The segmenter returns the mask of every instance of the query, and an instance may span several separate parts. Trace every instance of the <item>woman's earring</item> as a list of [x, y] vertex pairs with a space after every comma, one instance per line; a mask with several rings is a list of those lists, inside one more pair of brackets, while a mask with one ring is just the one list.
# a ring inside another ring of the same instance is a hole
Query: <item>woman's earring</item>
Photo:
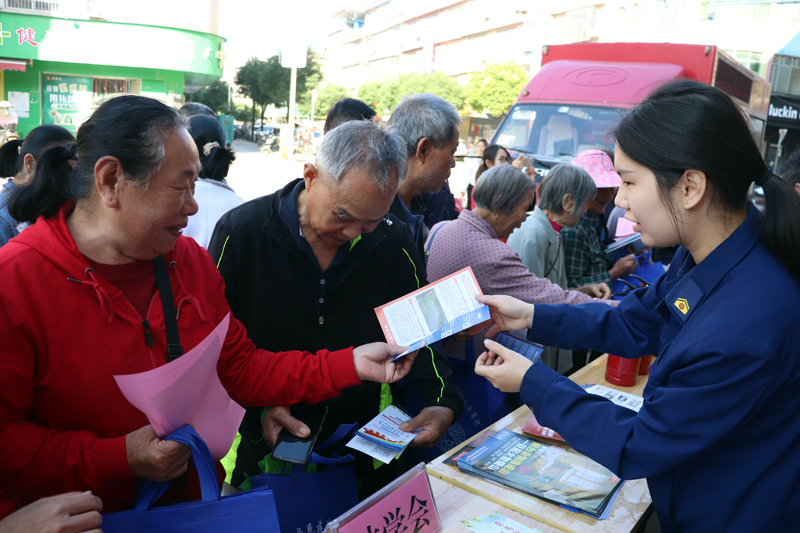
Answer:
[[496, 213], [493, 213], [493, 217], [496, 218], [498, 218], [498, 213], [494, 212]]

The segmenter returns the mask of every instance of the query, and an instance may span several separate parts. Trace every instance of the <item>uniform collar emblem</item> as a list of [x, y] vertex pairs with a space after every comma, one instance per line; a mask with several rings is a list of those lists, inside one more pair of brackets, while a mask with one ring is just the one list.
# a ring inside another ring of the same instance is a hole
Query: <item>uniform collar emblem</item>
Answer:
[[679, 311], [685, 315], [689, 312], [690, 308], [689, 304], [687, 300], [683, 298], [677, 298], [674, 303], [674, 305]]

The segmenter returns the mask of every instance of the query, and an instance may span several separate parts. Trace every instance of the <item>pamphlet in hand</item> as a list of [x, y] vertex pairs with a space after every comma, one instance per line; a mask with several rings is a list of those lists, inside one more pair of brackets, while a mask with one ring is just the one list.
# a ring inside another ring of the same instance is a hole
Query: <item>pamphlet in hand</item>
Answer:
[[641, 240], [641, 233], [635, 233], [612, 243], [605, 248], [605, 255], [609, 262], [616, 262], [621, 257], [629, 253], [632, 253], [638, 250], [644, 246]]
[[482, 293], [471, 268], [467, 267], [407, 295], [375, 309], [378, 318], [388, 343], [400, 346], [410, 346], [409, 350], [395, 357], [396, 359], [416, 350], [490, 319], [489, 308], [476, 300], [475, 295]]
[[399, 426], [412, 418], [409, 415], [394, 405], [390, 405], [386, 408], [376, 417], [360, 429], [347, 445], [387, 464], [394, 458], [399, 457], [400, 455], [415, 437], [417, 433], [400, 431]]

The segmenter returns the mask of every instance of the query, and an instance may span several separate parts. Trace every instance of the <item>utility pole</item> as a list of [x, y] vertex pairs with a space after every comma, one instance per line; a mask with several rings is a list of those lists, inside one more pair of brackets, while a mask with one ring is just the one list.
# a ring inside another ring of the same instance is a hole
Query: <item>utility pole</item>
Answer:
[[296, 41], [294, 42], [286, 43], [281, 52], [281, 65], [282, 67], [291, 69], [291, 76], [288, 124], [281, 128], [281, 152], [288, 161], [292, 161], [294, 148], [294, 115], [296, 100], [296, 85], [297, 69], [306, 67], [307, 56], [307, 47], [303, 44]]
[[317, 89], [313, 89], [311, 95], [311, 105], [312, 103], [311, 112], [311, 121], [313, 127], [315, 112], [315, 104], [317, 100]]

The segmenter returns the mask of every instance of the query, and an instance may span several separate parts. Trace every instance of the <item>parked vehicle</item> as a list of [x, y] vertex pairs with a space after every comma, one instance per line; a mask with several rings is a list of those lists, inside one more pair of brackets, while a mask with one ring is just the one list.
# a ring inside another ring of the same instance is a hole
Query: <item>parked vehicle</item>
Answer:
[[261, 144], [261, 148], [260, 151], [262, 155], [274, 152], [278, 152], [280, 149], [280, 132], [277, 127], [273, 132], [266, 136]]
[[16, 130], [18, 123], [18, 117], [14, 105], [7, 101], [0, 101], [0, 127], [2, 127], [2, 131], [0, 134], [0, 145], [4, 144], [9, 141], [19, 139], [19, 134]]
[[254, 141], [259, 144], [263, 143], [267, 137], [274, 135], [279, 135], [280, 131], [280, 126], [268, 126], [263, 126], [255, 128], [255, 136]]
[[770, 84], [715, 46], [662, 43], [582, 43], [542, 47], [542, 67], [528, 83], [497, 129], [491, 142], [532, 157], [538, 173], [543, 176], [549, 168], [561, 162], [572, 160], [576, 154], [588, 149], [614, 148], [613, 130], [623, 114], [647, 97], [651, 91], [666, 81], [677, 78], [691, 78], [719, 88], [729, 94], [748, 116], [757, 142], [762, 145], [769, 103]]

